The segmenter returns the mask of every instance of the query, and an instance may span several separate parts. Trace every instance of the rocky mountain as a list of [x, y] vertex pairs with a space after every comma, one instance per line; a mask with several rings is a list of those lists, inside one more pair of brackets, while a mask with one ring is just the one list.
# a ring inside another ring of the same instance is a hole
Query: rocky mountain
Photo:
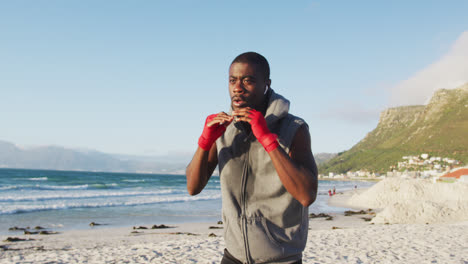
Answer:
[[133, 172], [152, 173], [175, 174], [183, 174], [187, 161], [185, 157], [179, 160], [174, 157], [171, 162], [167, 157], [144, 157], [108, 154], [96, 151], [84, 151], [69, 149], [63, 147], [53, 146], [49, 146], [30, 148], [20, 148], [10, 142], [0, 141], [0, 168], [46, 169], [57, 170], [107, 171], [108, 172]]
[[318, 165], [322, 164], [330, 160], [336, 156], [338, 154], [336, 153], [319, 153], [315, 154], [314, 152], [314, 157], [317, 164]]
[[378, 172], [388, 171], [390, 165], [395, 165], [404, 155], [418, 155], [425, 152], [433, 156], [439, 156], [453, 158], [467, 165], [468, 161], [468, 83], [458, 88], [450, 90], [443, 89], [436, 91], [427, 105], [395, 107], [387, 109], [381, 113], [379, 122], [376, 128], [365, 136], [366, 137], [350, 149], [339, 154], [334, 158], [319, 167], [321, 173], [335, 172], [340, 173], [363, 169]]

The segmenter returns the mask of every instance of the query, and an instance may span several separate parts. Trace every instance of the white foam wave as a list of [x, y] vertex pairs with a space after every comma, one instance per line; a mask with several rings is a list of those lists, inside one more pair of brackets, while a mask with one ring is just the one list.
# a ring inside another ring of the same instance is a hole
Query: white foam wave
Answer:
[[101, 198], [123, 197], [146, 196], [166, 194], [170, 194], [175, 191], [170, 189], [168, 190], [162, 190], [146, 192], [90, 192], [84, 192], [69, 193], [71, 192], [63, 193], [57, 193], [53, 194], [47, 193], [46, 194], [42, 193], [34, 195], [27, 195], [21, 194], [21, 196], [5, 195], [0, 195], [0, 202], [15, 202], [38, 201], [55, 200], [78, 199]]
[[64, 186], [46, 185], [36, 185], [35, 187], [41, 190], [71, 190], [84, 189], [88, 189], [89, 187], [88, 183], [83, 185], [69, 186]]
[[0, 187], [0, 190], [20, 190], [24, 189], [41, 190], [82, 190], [88, 189], [89, 185], [88, 184], [72, 186], [63, 186], [45, 185], [41, 185], [38, 184], [34, 185], [16, 185], [4, 186]]
[[139, 180], [125, 179], [121, 181], [126, 182], [135, 183], [142, 182], [146, 182], [146, 180], [142, 179]]
[[153, 204], [163, 203], [186, 202], [190, 201], [213, 200], [221, 198], [221, 194], [217, 193], [218, 194], [195, 196], [182, 196], [164, 197], [158, 196], [131, 201], [122, 201], [95, 203], [70, 203], [64, 202], [56, 204], [15, 205], [11, 205], [3, 206], [0, 210], [0, 215], [5, 214], [11, 214], [32, 212], [36, 211], [57, 210], [61, 210], [79, 208], [98, 208], [107, 207], [130, 206], [148, 205]]
[[28, 178], [28, 180], [33, 181], [46, 181], [49, 179], [46, 177], [38, 177], [36, 178]]
[[1, 188], [0, 186], [0, 190], [12, 190], [22, 188], [21, 186], [2, 186]]

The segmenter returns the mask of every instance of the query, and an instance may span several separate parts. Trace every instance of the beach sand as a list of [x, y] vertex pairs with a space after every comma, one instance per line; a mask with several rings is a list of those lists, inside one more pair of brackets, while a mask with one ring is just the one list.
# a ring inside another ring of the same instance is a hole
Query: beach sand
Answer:
[[[87, 230], [66, 231], [53, 235], [23, 235], [18, 231], [12, 231], [10, 235], [1, 237], [0, 263], [220, 263], [224, 246], [221, 229], [209, 229], [210, 226], [223, 227], [216, 223], [187, 223], [177, 224], [175, 228], [135, 230], [131, 227], [124, 228], [92, 227]], [[373, 218], [375, 214], [366, 210], [366, 214], [347, 216], [341, 213], [330, 214], [334, 219], [328, 220], [324, 217], [310, 218], [310, 228], [307, 245], [303, 257], [304, 263], [468, 263], [468, 221], [444, 223], [414, 224], [374, 224], [362, 218]], [[361, 193], [366, 190], [354, 190], [343, 194], [336, 194], [329, 203], [336, 206], [343, 206], [357, 192]], [[35, 240], [14, 242], [3, 242], [8, 237], [29, 238]], [[131, 233], [136, 230], [140, 233]]]

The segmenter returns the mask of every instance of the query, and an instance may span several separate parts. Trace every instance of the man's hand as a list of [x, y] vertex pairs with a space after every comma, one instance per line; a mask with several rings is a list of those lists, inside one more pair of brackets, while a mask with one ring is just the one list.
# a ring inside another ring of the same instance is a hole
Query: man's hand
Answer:
[[233, 117], [223, 112], [219, 112], [221, 113], [211, 115], [207, 117], [204, 128], [202, 134], [199, 139], [198, 143], [199, 147], [206, 151], [209, 151], [214, 142], [225, 132], [227, 126], [233, 121]]
[[277, 148], [279, 144], [276, 139], [277, 139], [277, 135], [273, 133], [268, 129], [266, 121], [261, 112], [258, 111], [249, 107], [243, 108], [232, 112], [233, 116], [235, 116], [236, 121], [243, 121], [248, 122], [251, 126], [253, 134], [262, 145], [268, 153], [272, 151]]

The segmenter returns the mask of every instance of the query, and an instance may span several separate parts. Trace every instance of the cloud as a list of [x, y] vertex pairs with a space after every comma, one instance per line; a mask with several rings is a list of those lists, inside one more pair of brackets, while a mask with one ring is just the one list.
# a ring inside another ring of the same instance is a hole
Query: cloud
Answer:
[[468, 31], [464, 31], [461, 35], [455, 42], [448, 53], [440, 59], [417, 73], [409, 79], [405, 80], [393, 87], [389, 89], [390, 95], [389, 102], [390, 106], [415, 105], [427, 104], [435, 91], [442, 88], [449, 89], [457, 88], [463, 84], [468, 82]]
[[372, 123], [378, 120], [381, 109], [365, 107], [357, 102], [348, 102], [346, 103], [342, 103], [337, 106], [330, 108], [325, 111], [321, 113], [323, 118], [329, 118], [344, 121], [353, 124], [367, 124]]

